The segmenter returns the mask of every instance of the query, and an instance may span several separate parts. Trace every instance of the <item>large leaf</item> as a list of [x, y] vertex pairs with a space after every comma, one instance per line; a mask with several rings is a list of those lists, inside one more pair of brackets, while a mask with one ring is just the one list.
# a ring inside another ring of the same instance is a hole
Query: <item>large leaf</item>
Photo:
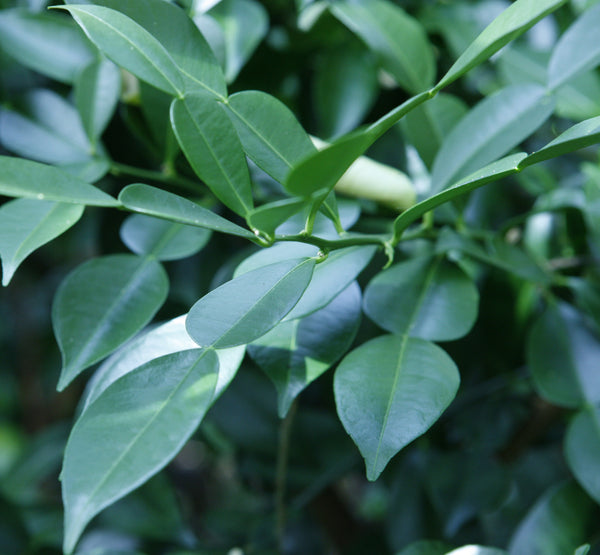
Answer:
[[[82, 406], [82, 412], [113, 383], [118, 379], [150, 361], [169, 354], [196, 348], [197, 344], [191, 339], [186, 330], [185, 323], [186, 315], [182, 315], [146, 332], [141, 333], [110, 356], [96, 371], [88, 384]], [[240, 346], [229, 349], [220, 349], [215, 351], [219, 359], [219, 373], [215, 391], [215, 397], [221, 394], [229, 384], [235, 375], [241, 363], [245, 353], [245, 347]]]
[[188, 199], [152, 186], [141, 184], [133, 184], [124, 188], [119, 195], [119, 201], [128, 209], [136, 212], [190, 225], [201, 227], [250, 239], [256, 239], [254, 234]]
[[65, 528], [64, 547], [65, 553], [72, 553], [79, 536], [89, 521], [104, 508], [142, 484], [167, 464], [177, 453], [195, 430], [213, 401], [219, 368], [217, 356], [212, 350], [195, 349], [163, 356], [140, 367], [111, 384], [88, 408], [74, 426], [66, 448], [62, 473], [62, 485], [65, 510]]
[[556, 89], [570, 80], [576, 75], [594, 67], [600, 63], [600, 42], [597, 35], [600, 24], [600, 6], [594, 6], [582, 14], [576, 21], [561, 37], [554, 48], [548, 67], [548, 88]]
[[544, 87], [534, 84], [510, 85], [482, 101], [465, 116], [452, 130], [447, 136], [433, 164], [431, 179], [433, 192], [438, 192], [454, 182], [502, 156], [534, 132], [553, 113], [554, 101], [547, 93]]
[[477, 317], [478, 297], [477, 289], [471, 280], [461, 269], [441, 258], [433, 258], [427, 256], [414, 258], [396, 265], [378, 274], [369, 284], [365, 292], [364, 309], [367, 315], [381, 327], [393, 333], [437, 341], [444, 341], [457, 339], [469, 332]]
[[225, 105], [240, 138], [245, 152], [258, 166], [279, 182], [283, 183], [291, 168], [305, 157], [317, 152], [310, 139], [293, 114], [281, 101], [272, 96], [260, 91], [244, 91], [235, 94], [230, 97]]
[[587, 539], [586, 529], [592, 515], [593, 503], [574, 483], [568, 483], [553, 488], [549, 491], [534, 505], [518, 528], [511, 540], [509, 549], [510, 555], [562, 555], [571, 553]]
[[132, 252], [142, 255], [151, 255], [160, 260], [176, 260], [193, 255], [204, 247], [210, 238], [211, 232], [205, 228], [201, 228], [168, 221], [140, 214], [135, 214], [128, 217], [121, 226], [120, 235], [123, 241]]
[[5, 287], [10, 281], [16, 269], [25, 258], [36, 249], [58, 236], [75, 224], [83, 213], [84, 209], [82, 205], [58, 203], [28, 199], [17, 199], [0, 205], [0, 257], [2, 261], [2, 283]]
[[420, 339], [385, 335], [371, 340], [349, 353], [339, 365], [334, 377], [334, 389], [338, 414], [343, 425], [358, 447], [365, 460], [368, 480], [375, 480], [393, 456], [406, 445], [429, 429], [451, 402], [457, 391], [460, 379], [457, 368], [445, 352], [435, 345]]
[[231, 347], [251, 342], [272, 329], [293, 308], [310, 282], [316, 260], [310, 258], [282, 261], [241, 275], [213, 290], [198, 301], [189, 312], [186, 325], [189, 334], [198, 345], [219, 348]]
[[487, 59], [504, 46], [525, 32], [538, 21], [564, 4], [567, 0], [518, 0], [513, 3], [493, 21], [484, 30], [457, 60], [434, 89], [439, 90], [448, 85]]
[[248, 353], [274, 383], [278, 393], [278, 411], [281, 418], [286, 415], [292, 402], [307, 385], [316, 379], [347, 351], [354, 339], [360, 320], [360, 287], [354, 282], [325, 307], [304, 318], [282, 322], [266, 334], [248, 346]]
[[69, 11], [93, 43], [109, 58], [141, 79], [170, 94], [182, 96], [184, 88], [183, 79], [172, 57], [157, 39], [137, 23], [125, 15], [112, 9], [101, 6], [89, 5], [79, 5], [75, 6], [61, 6], [61, 8]]
[[81, 70], [93, 60], [94, 54], [93, 47], [73, 22], [56, 14], [33, 14], [21, 9], [7, 10], [0, 11], [0, 47], [19, 61], [23, 65], [51, 78], [68, 83], [73, 82]]
[[193, 169], [219, 199], [233, 211], [245, 216], [253, 207], [251, 183], [248, 168], [240, 140], [233, 125], [215, 98], [207, 94], [196, 94], [173, 100], [171, 108], [171, 122], [179, 143]]
[[421, 24], [403, 11], [400, 7], [386, 0], [372, 0], [363, 4], [343, 1], [330, 4], [331, 12], [362, 39], [379, 57], [383, 68], [391, 74], [400, 85], [413, 94], [419, 93], [432, 85], [435, 75], [435, 66], [433, 49]]
[[168, 278], [162, 266], [154, 259], [128, 255], [113, 255], [91, 260], [78, 267], [63, 281], [56, 294], [53, 305], [52, 317], [55, 334], [63, 357], [63, 366], [58, 385], [59, 391], [65, 388], [81, 371], [108, 355], [145, 326], [164, 302], [168, 292]]
[[99, 206], [119, 206], [120, 204], [117, 200], [95, 187], [54, 167], [27, 160], [10, 157], [0, 156], [0, 194], [15, 197], [22, 197], [71, 203]]
[[569, 305], [562, 303], [558, 305], [550, 305], [534, 325], [529, 336], [527, 352], [528, 363], [532, 374], [535, 386], [540, 395], [557, 405], [575, 408], [590, 404], [600, 403], [600, 376], [598, 372], [598, 362], [600, 355], [600, 340], [586, 324], [581, 315]]
[[600, 407], [588, 406], [575, 416], [569, 425], [565, 439], [565, 453], [569, 467], [579, 483], [596, 502], [600, 504], [600, 475], [597, 470], [600, 465]]

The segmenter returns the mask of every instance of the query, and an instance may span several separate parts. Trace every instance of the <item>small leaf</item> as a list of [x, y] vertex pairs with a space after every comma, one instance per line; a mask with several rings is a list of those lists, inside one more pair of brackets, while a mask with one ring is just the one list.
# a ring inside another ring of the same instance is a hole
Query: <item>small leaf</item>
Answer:
[[32, 198], [40, 200], [47, 200], [86, 205], [114, 207], [121, 205], [117, 200], [95, 187], [54, 167], [27, 160], [11, 157], [0, 156], [0, 194], [8, 196]]
[[429, 429], [451, 402], [456, 394], [460, 380], [457, 368], [445, 352], [434, 344], [419, 339], [386, 335], [371, 340], [352, 351], [342, 361], [335, 372], [334, 389], [338, 414], [343, 426], [357, 445], [365, 460], [368, 480], [376, 480], [391, 458], [406, 445]]
[[168, 293], [168, 278], [160, 263], [153, 259], [129, 255], [113, 255], [91, 260], [78, 267], [63, 281], [56, 294], [53, 305], [52, 318], [55, 333], [63, 358], [63, 366], [58, 386], [59, 391], [63, 390], [81, 371], [108, 355], [145, 326], [163, 303]]
[[492, 22], [484, 30], [457, 60], [442, 79], [436, 86], [434, 90], [439, 90], [445, 87], [490, 57], [504, 46], [525, 32], [541, 19], [554, 11], [564, 4], [567, 0], [516, 0]]
[[567, 30], [560, 38], [553, 50], [548, 67], [548, 85], [549, 89], [555, 89], [566, 83], [579, 74], [596, 66], [600, 63], [600, 44], [597, 34], [600, 23], [600, 6], [593, 6], [582, 14]]
[[510, 85], [483, 100], [458, 123], [447, 136], [438, 153], [434, 162], [431, 176], [432, 190], [435, 194], [450, 184], [504, 155], [526, 138], [547, 120], [554, 108], [554, 100], [547, 93], [544, 87], [534, 84]]
[[600, 476], [597, 470], [600, 464], [600, 407], [589, 406], [585, 408], [576, 415], [569, 425], [565, 439], [565, 454], [570, 469], [579, 483], [596, 502], [600, 504]]
[[291, 168], [305, 157], [317, 152], [310, 139], [292, 112], [280, 101], [271, 95], [258, 91], [244, 91], [232, 95], [225, 104], [226, 110], [237, 130], [245, 152], [259, 167], [278, 181], [283, 183]]
[[402, 10], [399, 6], [387, 1], [373, 0], [365, 4], [342, 2], [333, 3], [330, 7], [331, 12], [362, 39], [380, 59], [382, 67], [392, 75], [400, 85], [413, 94], [418, 93], [432, 85], [435, 75], [435, 67], [433, 49], [421, 24]]
[[182, 149], [195, 172], [224, 204], [236, 213], [246, 216], [253, 207], [251, 183], [247, 165], [242, 146], [233, 125], [214, 97], [207, 94], [196, 94], [173, 100], [171, 107], [171, 124]]
[[251, 342], [263, 335], [275, 326], [294, 306], [310, 282], [315, 264], [315, 259], [295, 259], [272, 264], [239, 276], [215, 289], [199, 300], [190, 310], [186, 323], [187, 332], [198, 345], [219, 348], [231, 347]]
[[66, 83], [73, 83], [80, 71], [92, 61], [94, 56], [94, 48], [73, 22], [56, 14], [33, 14], [21, 9], [5, 9], [0, 12], [0, 48], [25, 66], [51, 78]]
[[595, 117], [579, 123], [573, 126], [542, 148], [530, 155], [519, 163], [519, 170], [533, 164], [572, 152], [600, 142], [600, 117]]
[[121, 77], [119, 69], [111, 62], [105, 59], [100, 59], [86, 67], [79, 75], [75, 84], [75, 100], [83, 125], [90, 140], [94, 142], [101, 136], [113, 115], [121, 93]]
[[365, 292], [364, 303], [364, 311], [373, 321], [386, 330], [397, 334], [437, 341], [447, 341], [459, 338], [468, 333], [476, 320], [478, 303], [478, 291], [474, 284], [464, 272], [454, 265], [442, 259], [426, 256], [414, 258], [396, 265], [378, 274], [369, 284]]
[[18, 199], [4, 203], [0, 208], [0, 257], [2, 261], [2, 285], [7, 286], [17, 268], [24, 259], [35, 250], [58, 236], [75, 224], [83, 213], [84, 209], [83, 205], [57, 203], [28, 199]]
[[598, 379], [597, 362], [600, 358], [600, 341], [586, 325], [580, 314], [569, 305], [562, 303], [558, 305], [550, 305], [545, 312], [536, 322], [532, 328], [528, 341], [527, 358], [536, 389], [544, 398], [557, 405], [572, 408], [577, 408], [589, 404], [600, 404], [600, 379]]
[[256, 239], [254, 234], [188, 199], [152, 186], [141, 184], [133, 184], [124, 188], [119, 195], [119, 201], [128, 209], [136, 212], [190, 225], [196, 226], [251, 239]]
[[102, 6], [88, 5], [62, 6], [60, 8], [69, 11], [73, 17], [93, 43], [109, 58], [117, 64], [148, 83], [172, 95], [181, 96], [183, 89], [183, 81], [178, 69], [170, 55], [161, 44], [149, 32], [125, 15], [117, 11]]
[[121, 226], [120, 233], [121, 238], [127, 247], [136, 254], [143, 255], [151, 255], [160, 260], [175, 260], [191, 256], [203, 248], [210, 238], [211, 232], [204, 228], [189, 226], [180, 223], [172, 222], [141, 214], [135, 214], [128, 217]]
[[421, 540], [410, 544], [395, 555], [446, 555], [451, 547], [447, 544], [442, 542], [430, 540]]
[[147, 363], [113, 383], [96, 399], [80, 417], [73, 428], [66, 448], [62, 473], [62, 485], [65, 510], [65, 526], [64, 553], [72, 553], [78, 538], [89, 521], [104, 508], [142, 484], [161, 469], [174, 457], [198, 426], [212, 402], [219, 369], [217, 356], [210, 350], [195, 349], [164, 356]]
[[278, 227], [292, 216], [301, 210], [306, 204], [305, 199], [292, 198], [271, 202], [263, 205], [253, 210], [248, 216], [248, 222], [250, 226], [270, 235], [273, 235]]
[[293, 401], [306, 386], [316, 379], [347, 351], [354, 339], [360, 320], [360, 287], [354, 282], [323, 308], [304, 318], [280, 323], [266, 334], [248, 346], [248, 353], [274, 383], [278, 393], [279, 416], [284, 417]]

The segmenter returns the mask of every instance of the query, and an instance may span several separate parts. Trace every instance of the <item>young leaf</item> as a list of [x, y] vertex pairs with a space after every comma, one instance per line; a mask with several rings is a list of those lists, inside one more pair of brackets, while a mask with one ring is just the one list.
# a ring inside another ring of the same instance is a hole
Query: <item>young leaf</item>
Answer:
[[556, 89], [570, 80], [577, 75], [596, 66], [600, 63], [600, 44], [597, 34], [600, 23], [600, 5], [592, 7], [583, 13], [575, 22], [561, 37], [555, 46], [548, 67], [548, 88]]
[[[189, 337], [185, 327], [186, 315], [182, 315], [146, 332], [141, 333], [114, 353], [100, 365], [89, 382], [81, 407], [81, 413], [112, 384], [118, 379], [150, 361], [166, 355], [197, 348], [197, 344]], [[225, 390], [235, 375], [241, 363], [245, 353], [245, 346], [241, 346], [228, 349], [220, 349], [215, 351], [219, 360], [219, 373], [215, 391], [215, 398]]]
[[578, 413], [570, 423], [565, 438], [565, 454], [570, 469], [579, 483], [596, 502], [600, 504], [600, 477], [597, 471], [600, 464], [600, 407], [589, 406]]
[[222, 202], [236, 213], [246, 216], [253, 208], [251, 183], [247, 165], [242, 146], [233, 125], [215, 98], [207, 94], [197, 94], [174, 100], [171, 106], [171, 122], [178, 141], [189, 162], [196, 173]]
[[263, 205], [255, 209], [249, 214], [247, 219], [250, 226], [272, 236], [278, 227], [292, 216], [301, 210], [307, 204], [305, 199], [292, 198], [271, 202]]
[[190, 310], [186, 323], [186, 328], [189, 334], [198, 345], [219, 348], [231, 347], [248, 343], [263, 335], [275, 326], [294, 306], [310, 282], [315, 264], [315, 259], [295, 259], [272, 264], [239, 276], [215, 289], [199, 300]]
[[75, 102], [88, 138], [94, 143], [99, 139], [113, 115], [121, 93], [121, 77], [119, 69], [111, 62], [103, 58], [86, 67], [79, 75], [75, 84]]
[[516, 0], [490, 24], [484, 30], [456, 61], [435, 88], [436, 92], [445, 87], [490, 57], [504, 46], [525, 32], [541, 19], [554, 11], [564, 4], [567, 0]]
[[205, 228], [189, 226], [180, 223], [172, 222], [140, 214], [135, 214], [128, 217], [123, 223], [120, 230], [121, 239], [130, 250], [136, 254], [143, 255], [151, 255], [160, 260], [175, 260], [191, 256], [203, 248], [210, 238], [211, 232]]
[[141, 184], [133, 184], [124, 188], [119, 195], [119, 201], [129, 210], [185, 224], [201, 227], [250, 239], [256, 239], [254, 234], [188, 199], [152, 186]]
[[182, 96], [184, 87], [183, 80], [178, 68], [168, 52], [151, 34], [133, 20], [118, 11], [101, 6], [89, 5], [80, 5], [76, 6], [61, 6], [60, 8], [68, 11], [82, 28], [91, 41], [110, 59], [139, 78], [168, 93], [177, 96]]
[[89, 184], [54, 167], [27, 160], [11, 157], [0, 156], [0, 194], [8, 196], [32, 198], [40, 200], [47, 200], [86, 205], [114, 207], [121, 205], [118, 201], [109, 195]]
[[113, 255], [91, 260], [78, 267], [63, 281], [55, 296], [52, 311], [53, 328], [64, 360], [57, 389], [61, 391], [83, 370], [108, 355], [145, 326], [164, 302], [168, 292], [168, 278], [162, 266], [154, 259], [128, 255]]
[[147, 363], [113, 383], [90, 405], [73, 427], [66, 449], [62, 473], [62, 483], [65, 517], [64, 552], [71, 554], [86, 524], [99, 512], [143, 483], [162, 468], [174, 457], [198, 426], [212, 402], [219, 369], [217, 355], [211, 350], [195, 349], [164, 356]]
[[346, 352], [354, 340], [360, 320], [360, 289], [357, 283], [353, 282], [328, 305], [307, 317], [295, 320], [282, 322], [266, 334], [248, 346], [248, 353], [274, 383], [278, 393], [278, 411], [280, 417], [284, 417], [293, 401], [304, 388], [322, 374]]
[[244, 91], [232, 95], [225, 104], [226, 110], [237, 130], [245, 152], [258, 166], [282, 184], [292, 167], [305, 157], [317, 152], [310, 139], [292, 112], [280, 101], [271, 95], [258, 91]]
[[421, 24], [403, 11], [400, 7], [386, 0], [372, 0], [365, 4], [346, 2], [332, 3], [330, 7], [331, 12], [362, 39], [380, 58], [382, 67], [391, 74], [400, 85], [413, 94], [417, 94], [432, 85], [435, 75], [435, 67], [433, 49]]
[[579, 123], [571, 127], [541, 149], [533, 153], [519, 163], [519, 169], [577, 150], [581, 149], [600, 142], [600, 116]]
[[17, 199], [4, 203], [0, 208], [0, 257], [2, 261], [2, 285], [7, 286], [14, 273], [20, 264], [28, 255], [41, 246], [55, 238], [75, 224], [83, 214], [84, 206], [80, 205], [48, 202], [30, 199]]
[[477, 318], [478, 294], [476, 286], [461, 269], [439, 257], [422, 256], [411, 259], [396, 265], [378, 274], [369, 284], [365, 292], [364, 303], [365, 313], [381, 327], [396, 334], [436, 341], [447, 341], [457, 339], [468, 333]]
[[431, 175], [432, 191], [436, 193], [444, 189], [450, 184], [467, 175], [505, 154], [536, 130], [552, 113], [555, 101], [547, 93], [544, 87], [533, 84], [523, 84], [506, 87], [482, 101], [465, 116], [452, 130], [447, 136], [434, 162]]
[[429, 429], [451, 402], [456, 394], [460, 379], [456, 366], [444, 351], [432, 343], [419, 339], [386, 335], [371, 340], [349, 353], [338, 366], [334, 380], [334, 389], [338, 415], [344, 427], [358, 447], [365, 460], [368, 480], [376, 480], [391, 458], [406, 445]]
[[528, 341], [527, 356], [535, 387], [539, 394], [554, 404], [571, 408], [577, 408], [589, 404], [600, 404], [600, 381], [597, 377], [597, 362], [600, 356], [600, 341], [586, 325], [580, 314], [568, 304], [550, 305], [533, 326]]
[[0, 48], [25, 66], [53, 79], [67, 83], [72, 83], [82, 69], [94, 59], [94, 48], [73, 22], [56, 14], [34, 14], [22, 9], [5, 9], [0, 12]]

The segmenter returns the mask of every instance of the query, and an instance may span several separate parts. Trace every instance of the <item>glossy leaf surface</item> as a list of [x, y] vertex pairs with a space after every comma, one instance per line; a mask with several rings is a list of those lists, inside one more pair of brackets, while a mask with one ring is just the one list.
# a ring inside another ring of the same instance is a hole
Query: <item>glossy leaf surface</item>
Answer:
[[391, 458], [406, 445], [426, 431], [439, 417], [455, 396], [460, 380], [457, 368], [445, 352], [433, 344], [420, 339], [385, 335], [371, 340], [349, 353], [339, 365], [335, 373], [334, 388], [338, 415], [346, 430], [357, 445], [365, 460], [368, 480], [376, 480]]
[[62, 390], [83, 370], [108, 355], [145, 326], [164, 302], [168, 292], [168, 278], [162, 267], [156, 260], [129, 255], [114, 255], [90, 260], [77, 268], [63, 281], [55, 296], [52, 312], [53, 327], [63, 358], [63, 366], [57, 389]]
[[268, 234], [273, 235], [278, 227], [303, 208], [306, 204], [305, 199], [291, 198], [265, 204], [255, 209], [249, 214], [248, 219], [249, 225]]
[[314, 259], [298, 259], [275, 263], [239, 276], [215, 289], [199, 300], [190, 310], [186, 323], [186, 328], [189, 334], [198, 345], [223, 348], [250, 343], [270, 330], [292, 309], [310, 282], [315, 264]]
[[35, 250], [58, 236], [75, 224], [83, 213], [85, 207], [81, 205], [49, 202], [23, 198], [7, 202], [0, 206], [0, 257], [2, 261], [2, 285], [7, 286], [14, 273], [22, 261]]
[[168, 463], [174, 457], [197, 427], [213, 400], [219, 365], [217, 357], [211, 350], [194, 349], [161, 357], [144, 365], [113, 383], [88, 408], [74, 426], [67, 445], [62, 472], [62, 484], [65, 507], [65, 529], [64, 548], [66, 553], [72, 553], [79, 536], [91, 518], [108, 505], [139, 486]]
[[174, 100], [171, 109], [171, 122], [179, 143], [188, 160], [196, 173], [225, 205], [238, 214], [245, 215], [253, 208], [252, 192], [249, 173], [241, 143], [231, 121], [214, 98], [207, 94], [196, 94], [180, 99]]
[[477, 288], [463, 271], [443, 259], [426, 257], [416, 257], [392, 267], [378, 274], [369, 284], [365, 292], [364, 309], [367, 315], [381, 327], [393, 333], [437, 341], [445, 341], [457, 339], [469, 332], [477, 317], [478, 295]]

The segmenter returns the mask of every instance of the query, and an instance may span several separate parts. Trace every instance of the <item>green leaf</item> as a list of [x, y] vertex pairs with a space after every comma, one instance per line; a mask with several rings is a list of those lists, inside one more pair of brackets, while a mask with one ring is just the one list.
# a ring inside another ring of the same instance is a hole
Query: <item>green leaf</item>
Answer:
[[391, 74], [402, 87], [414, 94], [418, 93], [431, 86], [435, 76], [435, 64], [433, 50], [424, 30], [419, 22], [404, 12], [399, 6], [384, 0], [371, 0], [364, 4], [345, 2], [337, 2], [330, 5], [331, 12], [362, 39], [380, 59], [382, 67]]
[[567, 30], [560, 38], [553, 50], [548, 67], [548, 88], [556, 89], [570, 80], [577, 75], [596, 66], [600, 63], [600, 46], [597, 34], [600, 23], [600, 6], [594, 6], [582, 14]]
[[8, 149], [24, 157], [31, 158], [41, 162], [64, 165], [90, 161], [92, 149], [78, 114], [74, 107], [60, 96], [52, 91], [43, 89], [32, 89], [23, 98], [23, 115], [8, 108], [0, 107], [0, 142]]
[[360, 287], [354, 282], [323, 308], [304, 318], [280, 323], [266, 334], [248, 346], [248, 353], [256, 363], [269, 377], [274, 383], [278, 393], [278, 410], [280, 418], [285, 416], [294, 400], [304, 388], [331, 367], [348, 349], [354, 340], [360, 320]]
[[89, 139], [94, 142], [101, 136], [113, 115], [121, 93], [121, 77], [119, 69], [111, 62], [103, 58], [86, 67], [79, 75], [75, 84], [75, 102], [84, 127]]
[[[81, 413], [94, 401], [113, 383], [123, 376], [133, 371], [139, 367], [155, 359], [170, 354], [197, 348], [197, 344], [191, 339], [186, 330], [185, 323], [186, 315], [182, 315], [148, 331], [143, 332], [119, 349], [100, 365], [89, 382], [82, 405]], [[215, 391], [215, 398], [219, 396], [227, 387], [235, 375], [241, 363], [245, 353], [245, 346], [240, 346], [229, 349], [220, 349], [215, 351], [219, 360], [219, 373]]]
[[155, 87], [175, 96], [182, 96], [184, 87], [183, 79], [173, 59], [161, 43], [142, 27], [131, 19], [119, 12], [102, 6], [88, 5], [62, 6], [60, 8], [69, 11], [73, 17], [93, 43], [109, 58], [117, 64]]
[[553, 488], [549, 491], [534, 505], [520, 525], [510, 542], [509, 551], [511, 555], [530, 555], [534, 554], [553, 555], [562, 555], [573, 552], [586, 538], [586, 529], [591, 520], [593, 505], [592, 501], [574, 483], [568, 483]]
[[600, 116], [594, 118], [588, 119], [573, 126], [561, 134], [555, 139], [537, 151], [533, 153], [519, 163], [519, 170], [530, 165], [581, 149], [600, 142]]
[[600, 382], [597, 378], [597, 362], [600, 356], [600, 341], [586, 325], [581, 315], [569, 305], [562, 303], [558, 305], [550, 305], [532, 327], [527, 346], [527, 359], [536, 389], [540, 395], [557, 405], [572, 408], [577, 408], [589, 404], [600, 404]]
[[445, 352], [434, 344], [419, 339], [386, 335], [371, 340], [349, 353], [338, 366], [334, 380], [334, 389], [338, 415], [344, 427], [358, 447], [365, 460], [368, 480], [376, 480], [391, 458], [406, 445], [429, 429], [451, 402], [456, 394], [460, 380], [457, 368]]
[[573, 555], [587, 555], [589, 552], [591, 548], [590, 544], [585, 544], [576, 549]]
[[432, 192], [438, 192], [459, 179], [464, 177], [506, 153], [525, 139], [546, 121], [553, 111], [554, 101], [542, 86], [534, 84], [510, 85], [483, 100], [458, 123], [447, 136], [434, 162], [431, 176]]
[[508, 552], [501, 549], [494, 548], [474, 545], [467, 545], [460, 548], [447, 552], [445, 555], [509, 555]]
[[490, 57], [504, 46], [525, 32], [541, 19], [554, 11], [564, 4], [567, 0], [518, 0], [514, 2], [491, 23], [485, 29], [465, 51], [452, 66], [440, 82], [436, 85], [435, 90], [440, 90], [448, 85]]
[[292, 198], [271, 202], [263, 205], [255, 209], [249, 214], [247, 219], [249, 225], [269, 235], [273, 235], [275, 231], [280, 225], [302, 209], [306, 204], [305, 199]]
[[83, 213], [84, 209], [83, 205], [56, 203], [29, 199], [17, 199], [0, 205], [0, 257], [2, 261], [2, 283], [5, 287], [10, 281], [14, 273], [22, 261], [35, 250], [58, 236], [74, 225], [79, 219]]
[[278, 181], [283, 183], [291, 168], [303, 158], [317, 152], [310, 139], [292, 112], [280, 101], [271, 95], [258, 91], [244, 91], [230, 96], [225, 106], [239, 135], [245, 152], [259, 167]]
[[124, 188], [119, 195], [119, 201], [129, 210], [185, 224], [196, 226], [251, 239], [256, 239], [254, 234], [188, 199], [152, 186], [141, 184], [133, 184]]
[[468, 333], [476, 321], [478, 304], [478, 292], [476, 287], [468, 276], [458, 267], [439, 257], [422, 256], [407, 260], [379, 273], [369, 284], [365, 292], [364, 303], [364, 311], [373, 321], [386, 330], [401, 335], [437, 341], [445, 341], [457, 339]]
[[129, 255], [113, 255], [90, 260], [79, 266], [63, 281], [55, 296], [52, 311], [52, 318], [55, 335], [63, 357], [63, 366], [57, 389], [61, 391], [83, 370], [108, 355], [145, 326], [164, 302], [168, 292], [168, 278], [160, 263], [153, 259]]
[[174, 100], [171, 106], [171, 123], [179, 143], [189, 162], [196, 173], [219, 199], [234, 212], [246, 216], [253, 208], [251, 183], [246, 161], [240, 140], [232, 123], [215, 99], [207, 94], [197, 94]]
[[94, 54], [93, 47], [73, 22], [57, 14], [33, 14], [21, 9], [8, 9], [0, 11], [0, 48], [25, 66], [44, 75], [62, 82], [73, 83], [80, 71], [93, 60]]
[[186, 323], [187, 332], [198, 345], [219, 348], [231, 347], [248, 343], [263, 335], [275, 326], [295, 305], [310, 282], [315, 264], [315, 259], [295, 259], [272, 264], [239, 276], [215, 289], [199, 300], [190, 310]]
[[269, 29], [268, 13], [262, 5], [252, 0], [222, 0], [208, 13], [222, 26], [225, 45], [225, 76], [228, 83], [233, 82]]
[[0, 156], [0, 194], [8, 196], [32, 198], [40, 200], [47, 200], [86, 205], [114, 207], [121, 205], [117, 200], [95, 187], [54, 167], [27, 160], [10, 157]]
[[399, 552], [395, 555], [446, 555], [450, 546], [442, 542], [430, 540], [421, 540], [413, 543]]
[[136, 254], [143, 255], [151, 255], [160, 260], [175, 260], [188, 257], [196, 253], [204, 247], [210, 238], [211, 232], [205, 228], [201, 228], [168, 221], [141, 214], [135, 214], [128, 217], [123, 223], [120, 230], [121, 239], [130, 250]]
[[212, 402], [219, 369], [217, 356], [210, 350], [195, 349], [164, 356], [147, 363], [113, 383], [90, 405], [73, 427], [66, 449], [62, 473], [62, 485], [65, 510], [65, 526], [64, 553], [72, 553], [79, 537], [88, 522], [99, 512], [143, 483], [162, 468], [174, 457], [198, 426]]
[[596, 502], [600, 504], [600, 477], [597, 471], [600, 464], [600, 407], [588, 406], [578, 413], [569, 424], [565, 439], [565, 453], [568, 465], [579, 483]]

